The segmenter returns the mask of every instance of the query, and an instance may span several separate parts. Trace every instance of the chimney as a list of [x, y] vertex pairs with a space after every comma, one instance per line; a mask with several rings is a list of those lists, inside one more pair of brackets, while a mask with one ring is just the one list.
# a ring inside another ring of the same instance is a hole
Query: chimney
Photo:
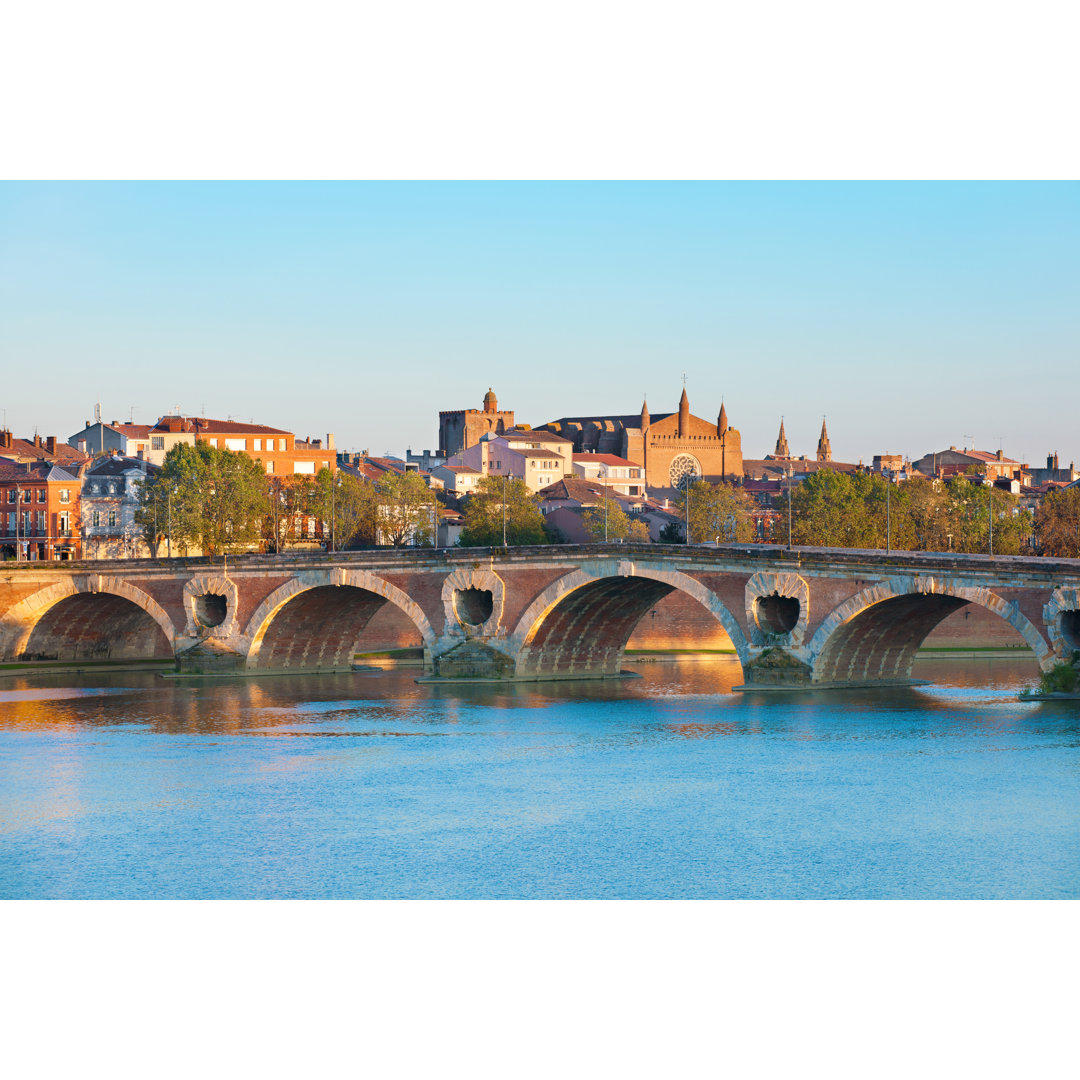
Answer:
[[335, 450], [335, 437], [333, 433], [328, 433], [326, 437], [327, 445], [327, 449], [331, 451]]
[[35, 433], [33, 439], [33, 444], [36, 448], [40, 448], [41, 444], [41, 439], [39, 434]]
[[10, 430], [5, 429], [0, 432], [0, 448], [10, 448], [12, 445], [12, 434]]
[[56, 436], [49, 436], [46, 440], [46, 448], [49, 453], [55, 455], [56, 451]]
[[1003, 450], [999, 448], [999, 449], [997, 453], [997, 460], [999, 461], [1003, 461]]

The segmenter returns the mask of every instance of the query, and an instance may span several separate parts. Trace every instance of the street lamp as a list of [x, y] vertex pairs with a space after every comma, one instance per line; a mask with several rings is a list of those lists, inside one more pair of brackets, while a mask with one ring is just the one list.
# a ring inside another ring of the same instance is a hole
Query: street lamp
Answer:
[[19, 561], [21, 557], [21, 548], [19, 540], [19, 535], [20, 523], [22, 512], [22, 490], [17, 483], [15, 487], [16, 497], [16, 513], [15, 517], [16, 525], [15, 537], [16, 543], [16, 561]]
[[887, 512], [886, 533], [886, 553], [891, 552], [891, 481], [886, 477], [886, 508]]
[[507, 519], [506, 496], [506, 481], [507, 477], [505, 471], [502, 475], [502, 519], [503, 547], [507, 547]]

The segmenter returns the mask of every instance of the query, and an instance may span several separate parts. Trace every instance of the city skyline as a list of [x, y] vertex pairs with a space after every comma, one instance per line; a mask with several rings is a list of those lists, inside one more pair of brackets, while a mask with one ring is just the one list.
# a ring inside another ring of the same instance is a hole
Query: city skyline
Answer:
[[177, 405], [184, 414], [253, 419], [315, 437], [333, 431], [341, 449], [435, 450], [439, 410], [477, 407], [489, 385], [522, 422], [538, 425], [567, 414], [635, 413], [646, 396], [654, 413], [675, 411], [684, 380], [694, 413], [708, 417], [724, 401], [750, 458], [771, 452], [782, 415], [793, 454], [812, 454], [825, 415], [837, 460], [859, 461], [887, 451], [914, 457], [951, 445], [997, 451], [1035, 465], [1055, 451], [1066, 461], [1080, 457], [1072, 400], [1077, 388], [1080, 187], [1070, 183], [275, 183], [5, 183], [2, 187], [0, 345], [5, 373], [50, 372], [48, 395], [26, 378], [4, 402], [7, 426], [18, 434], [70, 436], [102, 401], [102, 419], [151, 423]]

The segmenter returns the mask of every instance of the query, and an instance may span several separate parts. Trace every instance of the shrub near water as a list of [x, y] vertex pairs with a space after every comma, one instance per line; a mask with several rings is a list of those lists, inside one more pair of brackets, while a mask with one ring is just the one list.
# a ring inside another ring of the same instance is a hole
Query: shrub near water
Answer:
[[1061, 662], [1049, 671], [1042, 674], [1040, 681], [1040, 692], [1045, 694], [1056, 693], [1072, 693], [1076, 691], [1078, 682], [1078, 675], [1076, 667], [1072, 664], [1067, 662]]

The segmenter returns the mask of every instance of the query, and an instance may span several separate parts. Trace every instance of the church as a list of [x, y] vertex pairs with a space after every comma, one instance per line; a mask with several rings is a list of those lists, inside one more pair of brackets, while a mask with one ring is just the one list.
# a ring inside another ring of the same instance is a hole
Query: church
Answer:
[[680, 488], [694, 479], [740, 481], [744, 473], [740, 432], [729, 426], [725, 407], [722, 402], [716, 421], [706, 420], [691, 414], [687, 393], [684, 386], [677, 412], [652, 415], [644, 402], [640, 414], [566, 417], [545, 424], [542, 428], [572, 441], [575, 454], [589, 452], [612, 454], [644, 466], [646, 487], [660, 490]]

